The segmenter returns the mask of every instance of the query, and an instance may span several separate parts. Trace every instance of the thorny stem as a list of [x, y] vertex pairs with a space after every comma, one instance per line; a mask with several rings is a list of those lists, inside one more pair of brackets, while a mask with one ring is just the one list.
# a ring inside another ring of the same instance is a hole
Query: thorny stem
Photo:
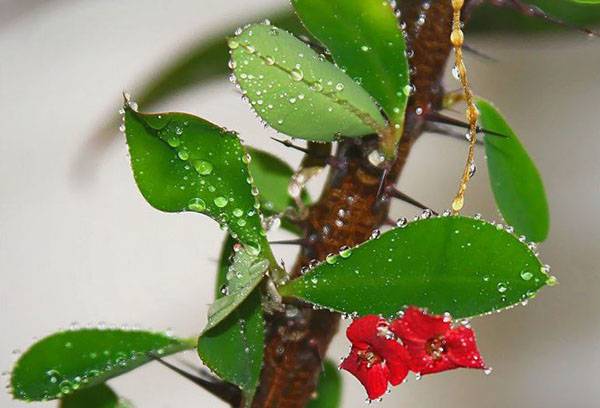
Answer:
[[451, 0], [453, 9], [453, 15], [452, 32], [450, 38], [452, 44], [454, 48], [455, 60], [455, 66], [458, 72], [463, 91], [465, 101], [467, 106], [466, 113], [466, 117], [469, 124], [469, 144], [467, 158], [457, 193], [452, 203], [452, 207], [453, 213], [457, 214], [463, 208], [464, 202], [464, 197], [471, 174], [471, 169], [474, 165], [475, 146], [477, 141], [477, 121], [479, 113], [473, 101], [473, 94], [471, 90], [463, 57], [463, 51], [464, 35], [461, 26], [461, 11], [464, 4], [464, 0]]
[[[292, 272], [292, 276], [299, 276], [302, 267], [308, 265], [313, 259], [322, 260], [330, 253], [338, 251], [341, 246], [354, 246], [368, 239], [374, 229], [384, 224], [388, 217], [389, 201], [376, 203], [380, 186], [381, 170], [373, 167], [368, 160], [368, 154], [377, 147], [378, 139], [374, 136], [361, 141], [347, 140], [339, 143], [336, 160], [344, 165], [333, 166], [320, 199], [308, 209], [304, 237], [318, 237], [310, 246], [304, 248]], [[259, 389], [252, 404], [252, 408], [303, 408], [313, 396], [327, 348], [338, 327], [339, 315], [322, 310], [315, 310], [302, 303], [286, 299], [286, 310], [267, 316], [267, 333], [264, 362]], [[384, 181], [385, 186], [394, 184], [398, 178], [414, 143], [425, 127], [427, 113], [441, 110], [444, 91], [441, 82], [445, 65], [451, 50], [450, 37], [452, 30], [453, 9], [449, 0], [430, 1], [425, 8], [423, 0], [403, 0], [397, 4], [401, 22], [406, 23], [409, 48], [414, 55], [410, 61], [414, 71], [411, 81], [416, 90], [409, 100], [403, 135], [398, 145], [397, 155]], [[467, 12], [478, 1], [466, 0], [463, 13]]]

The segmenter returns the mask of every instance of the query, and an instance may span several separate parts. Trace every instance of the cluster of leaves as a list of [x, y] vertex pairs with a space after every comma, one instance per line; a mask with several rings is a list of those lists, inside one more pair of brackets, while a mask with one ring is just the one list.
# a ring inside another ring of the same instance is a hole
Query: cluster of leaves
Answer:
[[[135, 180], [143, 196], [153, 207], [166, 212], [192, 211], [210, 216], [228, 233], [218, 270], [216, 300], [209, 310], [208, 324], [198, 339], [181, 339], [149, 331], [91, 328], [60, 332], [38, 341], [19, 358], [10, 380], [15, 398], [31, 401], [61, 399], [64, 407], [115, 407], [124, 405], [104, 382], [159, 357], [196, 347], [201, 360], [222, 379], [240, 387], [247, 405], [251, 402], [259, 380], [263, 360], [265, 304], [274, 300], [265, 287], [274, 285], [283, 297], [294, 297], [320, 307], [351, 315], [371, 314], [392, 317], [410, 304], [462, 318], [494, 312], [531, 299], [543, 285], [554, 282], [525, 236], [538, 243], [548, 234], [548, 210], [541, 178], [523, 146], [497, 110], [488, 101], [478, 99], [482, 127], [505, 136], [484, 136], [492, 189], [499, 209], [511, 227], [472, 218], [445, 215], [436, 218], [428, 211], [412, 223], [401, 218], [396, 228], [382, 234], [375, 230], [372, 239], [354, 248], [344, 248], [296, 279], [287, 282], [286, 272], [275, 261], [263, 223], [265, 215], [281, 214], [294, 204], [286, 192], [293, 169], [270, 154], [243, 146], [237, 134], [192, 115], [180, 113], [142, 114], [127, 101], [122, 112]], [[228, 40], [232, 60], [230, 66], [242, 91], [256, 112], [268, 125], [290, 136], [323, 143], [368, 134], [391, 135], [395, 143], [401, 136], [406, 107], [411, 88], [404, 35], [389, 3], [378, 0], [293, 0], [295, 10], [310, 33], [327, 48], [330, 57], [318, 53], [290, 33], [267, 23], [249, 25]], [[336, 406], [339, 400], [339, 378], [329, 363], [321, 387], [322, 395], [312, 406]]]

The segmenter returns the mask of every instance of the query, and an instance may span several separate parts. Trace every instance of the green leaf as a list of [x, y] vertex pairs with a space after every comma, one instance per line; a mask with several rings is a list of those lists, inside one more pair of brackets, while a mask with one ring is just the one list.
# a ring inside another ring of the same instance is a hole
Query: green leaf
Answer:
[[205, 331], [215, 327], [237, 308], [254, 290], [262, 280], [269, 267], [269, 261], [263, 258], [259, 257], [240, 246], [235, 253], [233, 261], [226, 274], [226, 278], [225, 295], [216, 299], [214, 303], [210, 306], [208, 313], [208, 322]]
[[[260, 294], [255, 291], [236, 309], [217, 326], [203, 333], [198, 341], [198, 353], [203, 362], [213, 371], [223, 379], [237, 385], [244, 391], [246, 403], [251, 402], [253, 393], [257, 387], [263, 360], [265, 324], [262, 311]], [[224, 297], [223, 289], [227, 283], [227, 275], [229, 271], [229, 265], [235, 253], [233, 249], [236, 240], [228, 236], [222, 248], [217, 279], [215, 298], [220, 299]]]
[[19, 359], [13, 368], [11, 382], [13, 395], [17, 400], [36, 401], [60, 398], [77, 390], [102, 383], [109, 379], [129, 371], [152, 360], [148, 354], [167, 355], [195, 347], [195, 342], [171, 337], [165, 334], [135, 330], [130, 331], [114, 329], [83, 329], [79, 330], [58, 332], [39, 341], [29, 348]]
[[[560, 26], [549, 22], [543, 19], [526, 16], [508, 7], [496, 7], [490, 4], [483, 4], [475, 9], [467, 27], [467, 32], [477, 32], [488, 33], [501, 31], [514, 33], [523, 32], [534, 32], [545, 33], [565, 29]], [[600, 24], [600, 6], [596, 4], [587, 4], [561, 0], [527, 0], [527, 3], [540, 8], [550, 15], [564, 21], [568, 24], [577, 27], [591, 26]]]
[[258, 192], [251, 182], [247, 164], [249, 160], [237, 135], [197, 117], [182, 113], [141, 114], [126, 106], [125, 113], [126, 133], [135, 180], [142, 194], [151, 205], [160, 210], [170, 212], [192, 211], [206, 214], [228, 228], [231, 234], [243, 243], [257, 249], [268, 248], [258, 209], [259, 204], [255, 197]]
[[319, 381], [316, 392], [316, 399], [312, 400], [308, 405], [307, 408], [337, 408], [341, 406], [342, 385], [341, 376], [339, 375], [339, 371], [334, 363], [328, 360], [325, 360], [323, 366], [323, 372], [320, 374]]
[[448, 312], [455, 318], [469, 317], [502, 309], [530, 298], [550, 279], [534, 253], [523, 243], [510, 233], [484, 221], [463, 217], [452, 216], [415, 221], [402, 228], [396, 228], [349, 251], [345, 251], [334, 257], [330, 257], [311, 271], [280, 288], [281, 295], [294, 296], [323, 307], [346, 313], [394, 315], [408, 305], [423, 307], [437, 314]]
[[534, 163], [515, 134], [495, 107], [490, 103], [482, 99], [477, 99], [476, 104], [480, 112], [480, 122], [484, 128], [501, 133], [507, 137], [501, 137], [490, 135], [485, 135], [484, 140], [490, 180], [497, 206], [507, 222], [514, 227], [517, 234], [523, 234], [529, 239], [536, 242], [544, 241], [548, 235], [549, 227], [549, 211], [542, 179]]
[[374, 133], [384, 126], [384, 121], [377, 107], [368, 94], [347, 75], [288, 32], [267, 24], [256, 24], [247, 27], [237, 36], [228, 40], [231, 50], [233, 70], [238, 83], [258, 115], [273, 128], [291, 136], [316, 141], [330, 141], [339, 136], [354, 137]]
[[389, 2], [378, 0], [348, 0], [342, 1], [320, 0], [292, 0], [295, 9], [307, 29], [322, 43], [329, 49], [336, 63], [340, 67], [376, 99], [392, 122], [402, 125], [410, 89], [409, 66], [406, 54], [406, 44], [397, 19]]
[[588, 4], [600, 4], [600, 0], [570, 0], [577, 3]]
[[61, 400], [59, 407], [62, 408], [129, 408], [130, 404], [120, 399], [112, 389], [105, 384], [99, 384], [68, 395]]
[[[292, 168], [285, 162], [269, 153], [257, 149], [247, 148], [252, 158], [249, 165], [250, 171], [256, 185], [260, 192], [258, 197], [260, 201], [262, 211], [267, 214], [282, 213], [289, 207], [295, 207], [295, 203], [288, 193], [288, 185], [294, 172]], [[310, 201], [308, 195], [304, 191], [303, 200], [307, 205]]]

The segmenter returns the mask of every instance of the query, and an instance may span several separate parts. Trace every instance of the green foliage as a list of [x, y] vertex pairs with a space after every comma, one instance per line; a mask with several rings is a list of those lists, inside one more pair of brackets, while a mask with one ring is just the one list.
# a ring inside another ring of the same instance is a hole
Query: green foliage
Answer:
[[408, 305], [424, 307], [437, 314], [448, 312], [456, 318], [469, 317], [502, 309], [530, 298], [550, 279], [534, 253], [523, 243], [510, 233], [484, 221], [463, 217], [452, 216], [420, 220], [392, 230], [355, 248], [330, 257], [309, 272], [280, 288], [281, 295], [297, 297], [323, 307], [346, 313], [393, 315]]
[[[254, 183], [258, 188], [260, 192], [258, 197], [260, 201], [262, 212], [266, 214], [283, 213], [288, 207], [295, 207], [295, 203], [288, 193], [288, 184], [294, 172], [292, 168], [284, 161], [266, 152], [248, 147], [248, 151], [252, 158], [249, 166], [251, 175], [254, 179]], [[303, 200], [307, 205], [310, 201], [308, 195], [304, 192]]]
[[[467, 26], [468, 32], [480, 32], [484, 33], [501, 31], [510, 33], [529, 32], [545, 33], [565, 29], [540, 18], [535, 18], [523, 15], [512, 9], [492, 6], [486, 3], [476, 8]], [[527, 0], [527, 3], [539, 7], [548, 14], [576, 27], [593, 26], [600, 24], [600, 5], [593, 3], [584, 3], [567, 0]]]
[[542, 179], [534, 163], [515, 134], [495, 107], [490, 103], [482, 99], [477, 99], [476, 104], [480, 112], [480, 122], [484, 128], [507, 136], [501, 137], [487, 134], [484, 139], [487, 161], [491, 185], [498, 208], [507, 222], [514, 227], [516, 233], [523, 234], [529, 239], [536, 242], [544, 241], [548, 235], [549, 225], [549, 211]]
[[130, 404], [120, 400], [113, 390], [105, 384], [99, 384], [68, 395], [61, 400], [59, 408], [129, 408]]
[[226, 272], [226, 284], [224, 288], [224, 296], [217, 298], [214, 303], [210, 306], [208, 313], [208, 323], [205, 330], [209, 330], [217, 325], [236, 309], [254, 290], [262, 280], [269, 267], [269, 261], [256, 255], [240, 246], [234, 255], [233, 262]]
[[319, 56], [308, 46], [287, 32], [267, 24], [256, 24], [247, 27], [237, 36], [229, 40], [233, 70], [238, 83], [258, 115], [275, 129], [291, 136], [316, 141], [330, 141], [339, 136], [354, 137], [372, 133], [385, 124], [378, 108], [367, 93], [349, 77], [323, 57]]
[[312, 400], [308, 405], [307, 408], [337, 408], [341, 406], [342, 386], [342, 380], [336, 365], [332, 362], [326, 359], [323, 363], [323, 371], [319, 377], [319, 381], [316, 392], [316, 399]]
[[397, 19], [389, 2], [378, 0], [350, 0], [342, 1], [320, 0], [292, 0], [295, 10], [308, 30], [321, 42], [326, 46], [339, 66], [377, 100], [392, 122], [400, 125], [404, 124], [404, 116], [410, 89], [409, 65], [406, 54], [406, 45]]
[[192, 115], [181, 113], [141, 114], [125, 106], [125, 125], [134, 176], [141, 193], [151, 205], [160, 210], [170, 212], [191, 211], [203, 213], [218, 221], [223, 226], [227, 226], [231, 234], [243, 243], [257, 249], [268, 248], [258, 210], [259, 204], [255, 197], [259, 191], [252, 185], [248, 167], [249, 159], [237, 135]]
[[[256, 291], [248, 296], [235, 310], [215, 327], [204, 332], [198, 342], [198, 353], [203, 362], [213, 371], [223, 379], [239, 386], [245, 394], [245, 401], [249, 403], [258, 384], [264, 351], [264, 335], [265, 325], [262, 311], [260, 294]], [[221, 299], [225, 296], [223, 289], [227, 281], [227, 275], [230, 270], [229, 264], [234, 255], [233, 246], [236, 242], [228, 236], [222, 249], [219, 265], [217, 280], [216, 299]]]
[[195, 347], [195, 342], [174, 338], [165, 334], [135, 330], [130, 331], [114, 329], [83, 329], [56, 333], [39, 341], [29, 348], [17, 361], [12, 372], [11, 383], [14, 398], [29, 401], [36, 401], [60, 398], [81, 389], [102, 383], [110, 378], [120, 375], [151, 361], [151, 354], [164, 356]]

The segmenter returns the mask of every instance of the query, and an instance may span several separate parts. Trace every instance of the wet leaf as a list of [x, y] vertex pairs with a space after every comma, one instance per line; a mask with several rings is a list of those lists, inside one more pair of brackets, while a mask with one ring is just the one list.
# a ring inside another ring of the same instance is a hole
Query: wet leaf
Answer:
[[349, 251], [345, 252], [318, 265], [311, 271], [280, 288], [281, 295], [297, 297], [323, 307], [346, 313], [394, 315], [408, 305], [423, 307], [436, 314], [450, 312], [454, 318], [464, 318], [502, 309], [531, 298], [549, 279], [536, 255], [523, 243], [510, 233], [484, 221], [463, 217], [442, 217], [413, 222], [402, 228], [396, 228]]
[[341, 406], [342, 383], [340, 375], [336, 365], [329, 360], [325, 360], [323, 366], [323, 371], [319, 377], [319, 381], [316, 392], [316, 399], [313, 400], [308, 404], [307, 408], [337, 408]]
[[55, 333], [39, 341], [29, 348], [17, 361], [12, 372], [11, 383], [13, 395], [17, 400], [36, 401], [60, 398], [86, 387], [90, 387], [122, 374], [151, 361], [150, 353], [163, 356], [196, 347], [195, 342], [171, 337], [165, 334], [135, 330], [101, 329], [83, 329]]
[[100, 384], [95, 386], [83, 389], [67, 396], [62, 399], [59, 406], [61, 408], [128, 408], [132, 406], [129, 403], [122, 401], [110, 387], [105, 384]]
[[[263, 360], [265, 323], [263, 319], [260, 294], [255, 291], [235, 310], [215, 327], [203, 333], [198, 341], [198, 352], [201, 359], [209, 368], [223, 379], [239, 386], [244, 393], [246, 402], [250, 402], [258, 383]], [[233, 246], [236, 242], [229, 236], [225, 242], [221, 253], [217, 280], [216, 299], [221, 299], [225, 295], [223, 289], [228, 281], [226, 277], [234, 254]]]
[[208, 313], [208, 323], [204, 331], [211, 329], [216, 326], [237, 308], [254, 290], [262, 280], [269, 267], [269, 261], [263, 258], [259, 257], [240, 246], [234, 254], [233, 261], [226, 272], [226, 282], [223, 288], [223, 296], [218, 297], [210, 307]]
[[491, 185], [497, 205], [507, 223], [513, 226], [518, 234], [523, 234], [529, 239], [536, 242], [544, 241], [548, 235], [549, 227], [549, 211], [542, 179], [534, 163], [516, 135], [496, 108], [490, 102], [478, 98], [476, 104], [480, 112], [480, 122], [484, 128], [503, 134], [508, 137], [485, 136], [484, 140], [490, 180]]
[[135, 180], [142, 194], [151, 205], [160, 210], [170, 212], [192, 211], [206, 214], [228, 228], [239, 241], [256, 249], [268, 248], [258, 209], [259, 204], [255, 197], [258, 191], [251, 183], [248, 167], [249, 159], [237, 135], [192, 115], [180, 113], [144, 114], [136, 112], [127, 106], [125, 114], [126, 133]]
[[316, 141], [330, 141], [338, 136], [353, 137], [374, 133], [385, 124], [376, 105], [368, 94], [347, 75], [288, 32], [267, 24], [256, 24], [247, 27], [237, 36], [229, 40], [229, 45], [232, 51], [233, 70], [238, 83], [258, 115], [273, 128], [294, 137]]
[[[252, 148], [247, 148], [253, 160], [249, 164], [251, 174], [254, 179], [254, 183], [258, 188], [260, 192], [258, 197], [260, 201], [263, 213], [268, 214], [283, 213], [288, 207], [295, 207], [295, 203], [288, 193], [288, 184], [294, 172], [292, 168], [286, 163], [272, 154]], [[310, 200], [306, 191], [303, 196], [303, 201], [308, 204]]]
[[328, 48], [338, 66], [363, 87], [381, 106], [393, 123], [403, 125], [404, 116], [410, 88], [409, 66], [406, 54], [406, 46], [402, 32], [389, 2], [378, 0], [348, 0], [342, 1], [320, 0], [292, 0], [295, 10], [308, 30], [322, 43]]
[[[514, 33], [525, 32], [535, 32], [544, 33], [565, 30], [565, 28], [539, 18], [534, 18], [523, 15], [509, 7], [497, 7], [485, 3], [475, 9], [467, 27], [467, 32], [481, 32], [485, 33], [502, 31]], [[577, 3], [573, 1], [541, 0], [527, 0], [527, 4], [538, 7], [548, 14], [576, 27], [593, 26], [600, 24], [600, 6], [596, 4]]]

